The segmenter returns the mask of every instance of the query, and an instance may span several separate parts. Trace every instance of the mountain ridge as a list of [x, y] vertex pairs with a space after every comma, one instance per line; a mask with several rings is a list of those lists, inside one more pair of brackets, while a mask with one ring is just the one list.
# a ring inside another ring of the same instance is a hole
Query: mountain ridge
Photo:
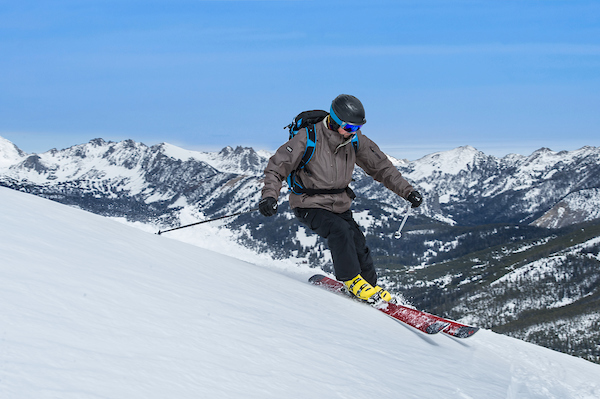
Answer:
[[[600, 187], [600, 149], [587, 146], [577, 150], [555, 152], [543, 147], [528, 156], [509, 155], [499, 158], [485, 154], [469, 145], [447, 151], [434, 153], [410, 162], [391, 159], [404, 176], [423, 192], [427, 200], [423, 209], [426, 216], [461, 224], [507, 221], [523, 223], [533, 223], [569, 194]], [[41, 154], [26, 154], [4, 138], [0, 148], [2, 177], [49, 186], [51, 181], [63, 183], [85, 179], [100, 181], [106, 176], [107, 181], [120, 175], [122, 187], [133, 195], [148, 193], [157, 182], [147, 172], [156, 173], [158, 164], [162, 168], [187, 168], [188, 175], [179, 177], [193, 180], [192, 175], [200, 174], [205, 179], [211, 176], [230, 174], [259, 179], [268, 160], [266, 153], [243, 147], [226, 147], [218, 152], [201, 152], [186, 150], [167, 143], [161, 143], [150, 147], [130, 140], [115, 143], [97, 139], [62, 150], [53, 149]], [[394, 207], [403, 203], [371, 181], [361, 170], [357, 169], [354, 174], [357, 193], [367, 198], [377, 195], [380, 200], [388, 200]], [[573, 219], [573, 223], [585, 222], [595, 218], [593, 210], [580, 208], [581, 217]], [[158, 198], [167, 198], [164, 186]], [[499, 211], [485, 212], [486, 206]], [[139, 167], [136, 177], [130, 172]], [[178, 193], [170, 192], [170, 199], [174, 198]], [[135, 182], [142, 183], [141, 187], [133, 187]], [[101, 168], [104, 174], [97, 174]]]
[[[353, 206], [356, 219], [364, 229], [383, 284], [392, 291], [405, 293], [419, 307], [451, 318], [472, 317], [482, 326], [521, 337], [531, 337], [534, 342], [600, 362], [600, 350], [593, 343], [597, 338], [593, 329], [583, 333], [585, 340], [576, 346], [567, 343], [570, 332], [581, 334], [580, 323], [571, 323], [577, 318], [595, 319], [595, 314], [600, 312], [600, 300], [595, 300], [600, 282], [596, 258], [587, 254], [598, 250], [594, 245], [584, 253], [573, 250], [559, 264], [555, 254], [590, 240], [596, 231], [600, 190], [600, 148], [586, 147], [573, 151], [554, 152], [544, 147], [527, 156], [511, 154], [501, 158], [486, 155], [469, 145], [448, 151], [432, 154], [415, 161], [389, 159], [425, 197], [425, 203], [410, 216], [400, 241], [393, 238], [407, 207], [407, 202], [374, 181], [359, 168], [354, 170], [352, 187], [358, 196]], [[105, 216], [124, 219], [160, 230], [253, 209], [259, 201], [263, 170], [270, 154], [243, 147], [226, 147], [219, 152], [205, 153], [190, 151], [165, 143], [149, 146], [129, 140], [114, 143], [95, 138], [88, 143], [38, 154], [25, 154], [7, 140], [0, 141], [0, 159], [10, 160], [0, 167], [0, 185], [51, 199]], [[296, 223], [286, 200], [287, 188], [284, 184], [278, 214], [267, 220], [255, 211], [212, 223], [238, 245], [274, 259], [286, 259], [332, 271], [331, 259], [322, 240]], [[526, 274], [519, 293], [512, 284], [504, 284], [487, 291], [487, 285], [533, 262], [553, 264], [556, 274], [580, 273], [574, 280], [576, 288], [571, 290], [562, 283]], [[197, 234], [203, 227], [171, 233], [179, 239], [205, 247], [210, 237]], [[511, 318], [501, 318], [488, 310], [510, 306], [510, 297], [536, 304], [533, 308], [511, 307]], [[541, 335], [535, 328], [544, 325], [558, 326], [560, 341]], [[544, 290], [563, 312], [558, 320], [555, 308], [545, 309], [547, 303], [534, 300]], [[460, 304], [485, 295], [488, 306], [465, 308]], [[536, 320], [532, 328], [515, 322], [522, 318]], [[590, 298], [593, 306], [583, 305]]]

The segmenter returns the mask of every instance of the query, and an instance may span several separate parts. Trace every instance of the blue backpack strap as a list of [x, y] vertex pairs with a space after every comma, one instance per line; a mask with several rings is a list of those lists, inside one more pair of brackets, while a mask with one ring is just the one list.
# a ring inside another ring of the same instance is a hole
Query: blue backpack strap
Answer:
[[314, 154], [315, 150], [316, 142], [316, 130], [314, 124], [309, 124], [311, 125], [306, 126], [307, 138], [307, 142], [305, 150], [302, 158], [298, 168], [288, 175], [287, 180], [288, 185], [293, 193], [297, 194], [301, 194], [305, 192], [305, 189], [296, 177], [297, 172], [305, 167], [306, 165], [311, 159]]
[[352, 139], [351, 143], [354, 148], [355, 152], [358, 152], [359, 147], [359, 143], [357, 134], [355, 134]]
[[315, 126], [316, 125], [312, 124], [306, 127], [307, 135], [307, 142], [304, 154], [302, 159], [297, 169], [298, 170], [303, 169], [311, 159], [315, 151], [316, 143], [316, 131]]

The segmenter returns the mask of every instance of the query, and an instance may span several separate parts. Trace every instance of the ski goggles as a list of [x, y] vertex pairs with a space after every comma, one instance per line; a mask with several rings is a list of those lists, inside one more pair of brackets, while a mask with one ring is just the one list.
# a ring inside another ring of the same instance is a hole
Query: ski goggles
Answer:
[[359, 130], [363, 125], [355, 125], [347, 123], [338, 118], [336, 114], [333, 111], [333, 109], [330, 109], [330, 114], [334, 121], [347, 132], [352, 133], [353, 133]]

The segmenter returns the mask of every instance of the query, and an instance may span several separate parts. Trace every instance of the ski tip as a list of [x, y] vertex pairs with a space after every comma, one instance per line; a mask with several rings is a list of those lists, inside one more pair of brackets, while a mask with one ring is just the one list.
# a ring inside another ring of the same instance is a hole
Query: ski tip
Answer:
[[316, 284], [322, 281], [326, 276], [319, 274], [317, 274], [310, 277], [308, 281], [311, 283]]
[[452, 333], [451, 335], [458, 338], [467, 338], [475, 334], [479, 329], [479, 327], [466, 326], [462, 326]]
[[447, 322], [437, 321], [436, 322], [428, 326], [425, 330], [426, 334], [436, 334], [448, 327], [451, 324]]

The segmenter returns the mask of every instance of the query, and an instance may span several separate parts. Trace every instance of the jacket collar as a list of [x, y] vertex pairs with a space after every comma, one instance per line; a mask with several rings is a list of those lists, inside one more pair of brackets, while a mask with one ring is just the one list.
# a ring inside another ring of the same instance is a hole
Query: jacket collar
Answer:
[[326, 139], [330, 145], [330, 147], [334, 153], [337, 153], [339, 149], [349, 144], [353, 140], [354, 134], [347, 139], [346, 139], [341, 135], [337, 132], [329, 129], [326, 122], [327, 118], [323, 118], [323, 125], [324, 135]]

